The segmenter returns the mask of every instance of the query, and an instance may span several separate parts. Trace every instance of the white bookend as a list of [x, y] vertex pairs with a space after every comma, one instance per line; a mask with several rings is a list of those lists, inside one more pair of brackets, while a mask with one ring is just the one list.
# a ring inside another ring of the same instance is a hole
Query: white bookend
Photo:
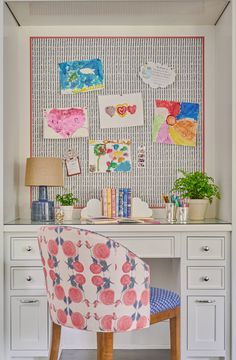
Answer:
[[90, 199], [87, 204], [86, 207], [81, 210], [81, 218], [95, 217], [99, 217], [102, 216], [102, 203], [100, 200], [96, 199]]
[[148, 204], [144, 201], [143, 201], [139, 198], [132, 198], [132, 217], [137, 218], [143, 218], [152, 217], [152, 209], [149, 208]]

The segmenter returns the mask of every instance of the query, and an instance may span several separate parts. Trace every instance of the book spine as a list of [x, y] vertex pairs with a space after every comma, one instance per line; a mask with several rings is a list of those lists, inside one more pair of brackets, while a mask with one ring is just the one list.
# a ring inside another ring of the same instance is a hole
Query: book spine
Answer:
[[121, 187], [119, 190], [119, 217], [123, 217], [123, 190]]
[[116, 189], [116, 216], [119, 217], [119, 189]]
[[131, 190], [129, 187], [128, 192], [128, 199], [127, 203], [128, 201], [127, 208], [127, 216], [130, 217], [132, 216], [132, 206], [131, 201], [132, 203], [132, 197]]
[[102, 190], [102, 212], [103, 216], [107, 217], [108, 216], [107, 211], [107, 189], [105, 188], [103, 189]]
[[107, 217], [111, 218], [112, 216], [111, 197], [111, 188], [107, 188]]
[[112, 210], [112, 217], [116, 217], [116, 190], [117, 189], [113, 188], [111, 190], [111, 202], [112, 206], [111, 204]]
[[128, 217], [128, 189], [126, 188], [124, 188], [123, 193], [123, 217], [127, 217], [126, 218]]

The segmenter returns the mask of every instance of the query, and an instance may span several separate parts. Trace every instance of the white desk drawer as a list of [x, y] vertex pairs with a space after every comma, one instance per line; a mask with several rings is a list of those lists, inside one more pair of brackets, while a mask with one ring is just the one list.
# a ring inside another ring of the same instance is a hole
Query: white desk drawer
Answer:
[[[29, 297], [11, 297], [11, 350], [21, 350], [25, 351], [30, 350], [48, 350], [48, 315], [47, 298], [43, 296]], [[25, 359], [26, 355], [22, 357]]]
[[218, 296], [220, 297], [195, 297], [189, 296], [188, 301], [188, 350], [225, 350], [225, 330], [224, 307], [224, 297]]
[[142, 236], [128, 237], [120, 237], [112, 236], [112, 239], [120, 243], [125, 246], [132, 251], [137, 255], [143, 258], [154, 258], [152, 257], [161, 258], [170, 258], [175, 257], [175, 236], [149, 237]]
[[188, 267], [188, 289], [224, 289], [224, 267]]
[[40, 255], [39, 251], [37, 238], [31, 237], [27, 238], [27, 237], [23, 238], [19, 237], [11, 237], [11, 260], [38, 260], [40, 259]]
[[44, 289], [45, 287], [45, 282], [42, 268], [38, 267], [12, 267], [11, 270], [11, 289], [20, 290], [24, 290], [29, 289], [27, 290], [36, 289]]
[[223, 237], [188, 237], [187, 240], [187, 258], [190, 260], [201, 260], [205, 259], [210, 260], [223, 260], [225, 256], [225, 251], [224, 253], [225, 245], [225, 238]]

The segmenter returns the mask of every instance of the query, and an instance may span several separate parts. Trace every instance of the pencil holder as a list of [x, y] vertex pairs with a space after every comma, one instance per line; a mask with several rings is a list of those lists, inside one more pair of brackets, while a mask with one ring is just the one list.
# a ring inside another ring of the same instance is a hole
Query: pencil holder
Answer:
[[187, 223], [188, 219], [189, 211], [189, 207], [180, 207], [179, 210], [179, 219], [180, 223]]
[[176, 218], [177, 208], [174, 203], [166, 203], [166, 218], [168, 222], [173, 223], [171, 222], [176, 222]]

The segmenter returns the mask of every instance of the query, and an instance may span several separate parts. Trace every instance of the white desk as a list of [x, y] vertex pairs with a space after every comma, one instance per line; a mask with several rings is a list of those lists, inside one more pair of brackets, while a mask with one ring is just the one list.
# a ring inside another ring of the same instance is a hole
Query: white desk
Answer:
[[[138, 255], [147, 259], [151, 266], [151, 283], [155, 286], [164, 286], [179, 292], [181, 296], [181, 360], [204, 358], [204, 360], [212, 358], [230, 360], [230, 239], [231, 225], [213, 220], [209, 220], [204, 223], [194, 223], [183, 225], [162, 223], [158, 225], [139, 224], [135, 225], [89, 225], [85, 223], [73, 222], [73, 226], [79, 227], [98, 232], [110, 237], [128, 247]], [[49, 338], [47, 305], [44, 289], [44, 282], [39, 255], [36, 236], [40, 225], [21, 220], [5, 225], [5, 275], [7, 352], [6, 359], [17, 358], [34, 359], [47, 356]], [[163, 348], [168, 347], [167, 324], [163, 324], [162, 328], [155, 327], [145, 330], [128, 334], [117, 334], [116, 348]], [[69, 331], [64, 333], [63, 341], [64, 347], [91, 348], [95, 347], [95, 335], [85, 332], [73, 333]], [[32, 280], [28, 281], [30, 275]]]

